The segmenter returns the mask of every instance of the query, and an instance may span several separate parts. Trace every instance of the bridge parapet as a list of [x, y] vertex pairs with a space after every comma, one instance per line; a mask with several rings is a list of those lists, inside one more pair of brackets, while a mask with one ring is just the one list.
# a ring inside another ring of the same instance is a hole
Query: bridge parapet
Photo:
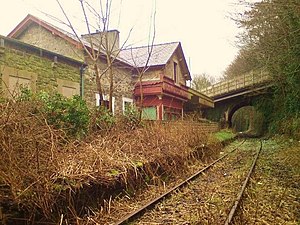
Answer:
[[244, 90], [242, 89], [248, 88], [252, 86], [256, 86], [261, 85], [271, 80], [271, 78], [267, 72], [263, 71], [256, 72], [252, 71], [252, 72], [237, 77], [229, 80], [220, 82], [201, 90], [200, 92], [210, 97], [214, 97], [223, 95], [228, 93], [235, 92], [239, 90]]

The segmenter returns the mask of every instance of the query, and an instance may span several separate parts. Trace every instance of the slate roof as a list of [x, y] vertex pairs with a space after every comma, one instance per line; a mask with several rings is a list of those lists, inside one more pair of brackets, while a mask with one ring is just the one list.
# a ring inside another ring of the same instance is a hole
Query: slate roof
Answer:
[[[18, 24], [16, 28], [8, 35], [8, 37], [15, 38], [27, 28], [31, 22], [35, 22], [43, 26], [53, 32], [57, 35], [69, 40], [74, 44], [77, 45], [79, 44], [77, 37], [73, 34], [53, 25], [53, 24], [47, 22], [29, 14], [22, 22]], [[135, 47], [124, 49], [122, 49], [116, 59], [120, 62], [124, 63], [132, 67], [140, 68], [145, 66], [148, 59], [149, 53], [151, 47], [147, 46], [140, 47]], [[161, 44], [153, 45], [151, 56], [148, 62], [147, 66], [162, 66], [166, 64], [170, 59], [180, 45], [181, 46], [180, 42], [170, 42]], [[79, 37], [83, 44], [88, 47], [91, 47], [91, 45], [84, 37]], [[188, 79], [191, 79], [185, 59], [183, 58], [184, 67], [186, 71], [184, 72], [188, 75]], [[180, 47], [179, 50], [183, 56], [182, 48]]]
[[[37, 19], [43, 22], [49, 26], [55, 29], [72, 39], [77, 42], [78, 42], [78, 39], [75, 34], [69, 32], [54, 25], [44, 20], [42, 20], [36, 17], [36, 19]], [[90, 45], [91, 44], [79, 35], [79, 37], [83, 44], [89, 47]]]
[[[151, 46], [143, 46], [141, 47], [135, 47], [124, 49], [121, 50], [119, 54], [119, 58], [124, 61], [133, 66], [134, 67], [143, 67], [145, 66], [149, 56], [149, 54], [151, 50]], [[148, 62], [147, 66], [156, 66], [165, 65], [169, 60], [179, 45], [181, 43], [177, 42], [172, 42], [170, 43], [166, 43], [155, 45], [153, 45], [151, 56]]]

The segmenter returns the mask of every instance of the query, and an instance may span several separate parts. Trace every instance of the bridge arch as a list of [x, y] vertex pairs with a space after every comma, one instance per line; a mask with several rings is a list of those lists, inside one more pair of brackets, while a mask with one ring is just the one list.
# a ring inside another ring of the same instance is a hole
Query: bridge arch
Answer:
[[226, 112], [225, 111], [225, 115], [227, 114], [227, 116], [225, 116], [227, 124], [231, 129], [232, 125], [232, 118], [235, 112], [241, 108], [247, 106], [253, 106], [250, 101], [241, 101], [243, 102], [239, 102], [236, 104], [229, 106]]
[[253, 106], [252, 102], [257, 98], [270, 92], [266, 91], [271, 88], [273, 84], [272, 79], [269, 75], [267, 71], [262, 70], [258, 70], [236, 77], [232, 79], [220, 82], [201, 90], [200, 92], [212, 98], [214, 102], [214, 108], [210, 109], [210, 108], [203, 110], [203, 115], [207, 118], [211, 120], [220, 122], [221, 127], [232, 127], [232, 118], [235, 112], [241, 108], [247, 106]]

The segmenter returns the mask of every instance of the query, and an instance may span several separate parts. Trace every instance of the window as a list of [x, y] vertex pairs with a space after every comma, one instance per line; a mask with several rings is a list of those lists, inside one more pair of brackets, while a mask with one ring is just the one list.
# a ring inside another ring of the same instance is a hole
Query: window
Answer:
[[173, 65], [173, 72], [174, 82], [177, 83], [178, 81], [178, 76], [177, 78], [178, 74], [178, 66], [176, 62], [174, 62]]
[[126, 97], [122, 97], [122, 110], [124, 115], [126, 111], [131, 109], [133, 106], [133, 99], [128, 98]]
[[4, 96], [10, 98], [19, 95], [20, 93], [21, 88], [27, 88], [34, 92], [35, 92], [36, 86], [37, 75], [35, 73], [26, 71], [24, 70], [20, 70], [10, 67], [5, 66], [1, 67], [0, 65], [0, 69], [2, 73], [2, 88]]
[[[103, 95], [103, 99], [104, 105], [108, 110], [109, 108], [109, 95]], [[97, 92], [95, 95], [96, 101], [96, 106], [100, 106], [99, 102], [100, 100], [100, 96]], [[112, 112], [114, 116], [114, 114], [115, 106], [114, 108], [115, 102], [115, 97], [112, 97]]]
[[58, 93], [59, 93], [66, 97], [71, 97], [75, 95], [79, 95], [80, 93], [80, 87], [79, 83], [71, 81], [61, 79], [57, 79], [58, 89], [57, 87]]

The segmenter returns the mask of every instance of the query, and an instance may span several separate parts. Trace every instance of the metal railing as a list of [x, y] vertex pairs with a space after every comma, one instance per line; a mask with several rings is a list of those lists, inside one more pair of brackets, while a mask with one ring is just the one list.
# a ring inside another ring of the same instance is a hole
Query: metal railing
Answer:
[[235, 91], [244, 89], [245, 88], [253, 86], [264, 83], [270, 80], [271, 79], [268, 73], [264, 71], [254, 72], [254, 71], [247, 74], [242, 75], [230, 80], [220, 82], [201, 90], [200, 92], [210, 97], [213, 97], [223, 95], [227, 93], [235, 92]]

